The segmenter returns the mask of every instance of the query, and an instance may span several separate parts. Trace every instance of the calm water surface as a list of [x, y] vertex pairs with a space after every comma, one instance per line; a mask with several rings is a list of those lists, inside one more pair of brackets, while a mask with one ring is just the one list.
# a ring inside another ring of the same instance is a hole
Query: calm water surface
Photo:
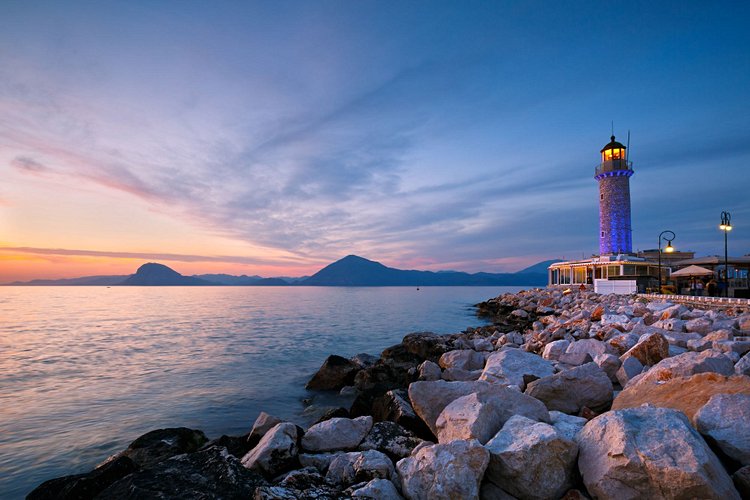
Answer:
[[472, 304], [523, 287], [426, 287], [418, 291], [411, 287], [375, 288], [269, 287], [0, 287], [0, 499], [23, 497], [40, 482], [53, 477], [87, 471], [143, 433], [161, 427], [186, 426], [203, 430], [210, 438], [248, 432], [260, 410], [306, 425], [302, 399], [316, 396], [304, 390], [304, 384], [331, 352], [348, 357], [360, 352], [378, 353], [412, 331], [456, 332], [485, 323], [475, 316]]

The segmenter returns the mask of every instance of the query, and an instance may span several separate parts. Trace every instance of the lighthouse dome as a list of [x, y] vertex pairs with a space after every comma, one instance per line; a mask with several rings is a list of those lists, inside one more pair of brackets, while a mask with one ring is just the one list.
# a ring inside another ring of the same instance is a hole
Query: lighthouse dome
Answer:
[[611, 141], [600, 150], [601, 154], [602, 153], [607, 150], [620, 149], [627, 149], [624, 145], [619, 142], [615, 140], [615, 136], [613, 134], [611, 137]]

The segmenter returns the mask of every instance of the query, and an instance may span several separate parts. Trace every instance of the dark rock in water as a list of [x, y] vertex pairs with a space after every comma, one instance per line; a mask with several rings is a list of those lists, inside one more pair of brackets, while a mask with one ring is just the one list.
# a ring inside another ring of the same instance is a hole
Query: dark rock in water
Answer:
[[148, 467], [176, 455], [195, 452], [201, 448], [208, 440], [203, 431], [180, 427], [154, 430], [141, 436], [131, 443], [127, 449], [117, 456], [125, 456], [129, 458], [142, 468]]
[[96, 498], [103, 500], [118, 498], [156, 498], [164, 500], [192, 498], [207, 499], [243, 499], [252, 498], [257, 487], [269, 484], [260, 475], [243, 467], [238, 459], [231, 455], [223, 448], [215, 446], [198, 452], [179, 455], [163, 461], [148, 469], [134, 473], [114, 483], [99, 494]]
[[409, 362], [399, 361], [395, 361], [391, 359], [381, 359], [374, 365], [370, 367], [359, 371], [354, 380], [354, 386], [361, 392], [370, 392], [375, 396], [380, 395], [392, 389], [398, 389], [405, 388], [418, 377], [418, 365], [422, 362], [416, 358]]
[[429, 360], [437, 362], [442, 354], [450, 350], [449, 346], [447, 346], [445, 338], [431, 332], [417, 332], [406, 335], [402, 341], [403, 345], [408, 352], [422, 358], [422, 360]]
[[62, 477], [50, 480], [43, 483], [35, 489], [26, 498], [30, 500], [49, 500], [54, 499], [65, 500], [93, 498], [103, 490], [113, 483], [138, 470], [138, 466], [129, 458], [121, 456], [107, 462], [89, 473]]
[[361, 368], [366, 368], [373, 365], [377, 362], [379, 358], [375, 356], [365, 353], [359, 353], [351, 358], [351, 361], [357, 365]]
[[352, 385], [356, 373], [360, 368], [357, 364], [345, 358], [335, 355], [330, 355], [324, 362], [322, 366], [306, 385], [306, 389], [317, 390], [338, 390], [347, 385]]
[[244, 455], [254, 447], [260, 439], [259, 437], [253, 442], [249, 440], [249, 434], [242, 436], [232, 436], [222, 435], [221, 437], [211, 440], [204, 445], [200, 450], [205, 450], [213, 446], [225, 447], [229, 453], [234, 456], [241, 459]]
[[368, 434], [359, 446], [359, 450], [376, 450], [386, 454], [395, 462], [410, 455], [413, 449], [423, 441], [414, 434], [395, 422], [384, 421], [382, 422], [376, 422]]
[[413, 433], [420, 438], [431, 441], [437, 441], [432, 432], [422, 419], [418, 417], [410, 403], [406, 390], [392, 390], [377, 398], [373, 402], [371, 406], [371, 413], [375, 421], [389, 421], [394, 422]]
[[320, 417], [315, 421], [313, 425], [334, 418], [349, 418], [350, 414], [348, 410], [344, 408], [338, 407], [340, 408], [332, 408], [327, 411]]

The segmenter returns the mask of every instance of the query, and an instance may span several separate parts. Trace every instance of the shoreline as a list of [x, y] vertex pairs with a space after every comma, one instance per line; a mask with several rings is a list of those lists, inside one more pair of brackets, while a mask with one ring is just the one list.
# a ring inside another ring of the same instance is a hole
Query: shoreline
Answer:
[[[152, 431], [88, 474], [58, 478], [42, 483], [28, 498], [117, 497], [135, 492], [160, 491], [171, 499], [193, 492], [214, 491], [214, 498], [372, 498], [438, 498], [429, 484], [437, 480], [442, 491], [468, 498], [524, 497], [522, 471], [535, 469], [529, 462], [512, 474], [508, 455], [500, 443], [527, 444], [527, 461], [542, 453], [529, 440], [555, 444], [556, 456], [568, 456], [565, 466], [553, 475], [565, 479], [562, 484], [546, 485], [549, 498], [573, 494], [603, 496], [597, 488], [607, 488], [607, 480], [592, 480], [586, 457], [597, 452], [586, 439], [586, 431], [607, 418], [629, 418], [628, 410], [649, 414], [639, 416], [692, 438], [685, 441], [713, 457], [704, 467], [721, 480], [712, 485], [701, 482], [700, 470], [694, 473], [700, 491], [735, 498], [750, 473], [744, 458], [729, 458], [720, 445], [709, 446], [701, 436], [711, 436], [710, 429], [699, 435], [683, 414], [694, 415], [724, 394], [735, 394], [734, 407], [750, 400], [750, 307], [738, 304], [704, 310], [632, 296], [601, 296], [587, 292], [538, 289], [500, 296], [477, 304], [478, 311], [492, 315], [494, 324], [451, 334], [412, 333], [378, 357], [360, 354], [348, 360], [331, 354], [308, 384], [309, 390], [338, 391], [354, 400], [350, 408], [334, 408], [306, 430], [263, 413], [247, 435], [209, 440], [199, 431], [181, 428]], [[668, 395], [649, 401], [648, 394], [669, 384], [664, 379], [680, 378], [682, 385], [700, 384], [725, 387], [703, 399], [701, 407], [666, 411]], [[434, 467], [450, 457], [457, 473], [453, 478], [440, 476]], [[654, 407], [622, 406], [629, 398], [641, 403], [644, 396]], [[711, 385], [698, 379], [713, 371]], [[660, 372], [661, 379], [650, 380], [648, 374]], [[750, 435], [748, 423], [741, 423], [745, 435]], [[646, 488], [657, 488], [646, 480]]]

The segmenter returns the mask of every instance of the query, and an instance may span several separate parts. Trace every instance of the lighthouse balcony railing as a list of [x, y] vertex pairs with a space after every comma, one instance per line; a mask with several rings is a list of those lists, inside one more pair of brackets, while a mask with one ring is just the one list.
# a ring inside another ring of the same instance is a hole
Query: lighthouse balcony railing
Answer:
[[616, 171], [620, 171], [625, 170], [632, 171], [632, 162], [625, 160], [609, 160], [599, 164], [595, 168], [595, 175], [599, 175], [603, 173]]

